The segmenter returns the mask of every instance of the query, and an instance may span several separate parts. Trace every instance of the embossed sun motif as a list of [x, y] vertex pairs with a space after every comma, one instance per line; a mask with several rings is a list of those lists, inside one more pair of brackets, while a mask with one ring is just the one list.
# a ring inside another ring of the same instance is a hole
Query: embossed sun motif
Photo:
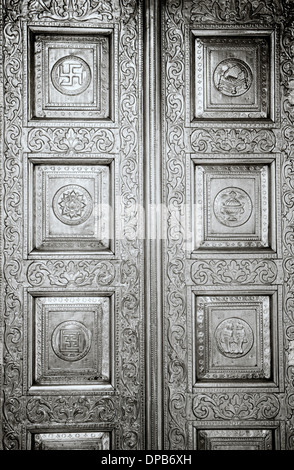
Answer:
[[61, 199], [58, 203], [62, 215], [71, 219], [81, 218], [84, 212], [84, 208], [86, 207], [86, 202], [84, 196], [78, 192], [74, 190], [70, 191], [64, 192]]
[[93, 208], [93, 204], [92, 199], [90, 195], [86, 189], [78, 185], [68, 185], [59, 189], [55, 195], [53, 199], [53, 210], [57, 218], [62, 222], [68, 225], [78, 225], [86, 221], [89, 217], [91, 213]]

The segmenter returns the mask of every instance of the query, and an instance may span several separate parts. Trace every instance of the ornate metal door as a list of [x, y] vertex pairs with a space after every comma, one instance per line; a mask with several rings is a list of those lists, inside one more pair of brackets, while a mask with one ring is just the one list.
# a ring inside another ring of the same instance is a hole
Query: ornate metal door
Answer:
[[293, 159], [293, 1], [220, 0], [192, 1], [171, 0], [166, 2], [162, 19], [163, 51], [164, 169], [163, 173], [164, 203], [168, 208], [167, 239], [165, 243], [164, 320], [165, 353], [164, 372], [166, 413], [165, 446], [174, 449], [293, 449]]
[[136, 237], [136, 221], [133, 215], [133, 206], [142, 204], [142, 176], [141, 85], [142, 77], [141, 4], [132, 1], [88, 0], [5, 0], [3, 11], [4, 130], [3, 135], [3, 264], [4, 272], [2, 297], [4, 358], [3, 381], [3, 448], [8, 449], [135, 449], [144, 447], [144, 369], [143, 274], [142, 241]]
[[292, 156], [294, 95], [293, 40], [294, 9], [291, 0], [165, 0], [4, 0], [2, 11], [3, 81], [2, 104], [2, 233], [1, 339], [3, 348], [1, 376], [2, 449], [289, 449], [293, 448], [293, 378], [294, 356], [293, 276], [293, 167]]

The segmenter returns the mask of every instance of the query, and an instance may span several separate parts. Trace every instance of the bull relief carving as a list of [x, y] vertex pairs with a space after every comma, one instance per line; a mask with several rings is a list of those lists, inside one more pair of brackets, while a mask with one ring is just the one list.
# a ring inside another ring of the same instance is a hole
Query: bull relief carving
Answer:
[[4, 101], [5, 106], [3, 124], [4, 155], [3, 162], [3, 216], [5, 225], [4, 229], [3, 256], [3, 300], [5, 307], [3, 321], [4, 366], [3, 431], [3, 446], [5, 450], [17, 450], [21, 448], [21, 426], [23, 414], [22, 395], [22, 349], [24, 337], [23, 332], [23, 306], [21, 282], [22, 268], [22, 206], [23, 202], [22, 193], [22, 154], [21, 150], [22, 122], [22, 27], [20, 19], [22, 15], [22, 2], [5, 1], [5, 19], [3, 37], [4, 54], [3, 59], [4, 89]]

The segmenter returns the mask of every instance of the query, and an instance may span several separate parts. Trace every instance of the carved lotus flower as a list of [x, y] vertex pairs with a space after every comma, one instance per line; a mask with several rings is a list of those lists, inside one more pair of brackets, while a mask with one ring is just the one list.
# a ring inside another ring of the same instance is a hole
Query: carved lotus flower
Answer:
[[63, 193], [61, 200], [57, 203], [59, 204], [62, 215], [70, 218], [71, 219], [81, 217], [86, 204], [85, 200], [83, 195], [74, 190]]

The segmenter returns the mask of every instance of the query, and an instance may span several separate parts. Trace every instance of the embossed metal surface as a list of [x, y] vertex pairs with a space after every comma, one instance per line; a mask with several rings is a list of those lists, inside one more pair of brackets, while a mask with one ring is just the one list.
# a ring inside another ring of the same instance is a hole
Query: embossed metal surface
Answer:
[[0, 6], [3, 49], [0, 102], [3, 130], [0, 134], [1, 162], [2, 259], [0, 339], [3, 361], [0, 414], [2, 449], [53, 450], [57, 449], [110, 450], [164, 449], [245, 450], [294, 449], [293, 412], [294, 408], [293, 225], [294, 56], [293, 39], [294, 9], [291, 1], [219, 0], [149, 0], [7, 0]]
[[[163, 81], [162, 104], [164, 121], [163, 142], [163, 203], [168, 207], [167, 222], [167, 238], [164, 242], [164, 318], [165, 358], [164, 371], [166, 420], [164, 444], [167, 449], [293, 449], [293, 401], [289, 402], [284, 412], [284, 392], [291, 397], [293, 393], [292, 370], [288, 365], [288, 348], [292, 351], [293, 332], [291, 311], [292, 267], [286, 262], [293, 257], [292, 218], [292, 168], [291, 159], [293, 131], [293, 82], [284, 68], [294, 53], [288, 42], [293, 32], [293, 6], [288, 2], [255, 2], [251, 0], [231, 2], [194, 0], [182, 1], [169, 0], [163, 9], [162, 26]], [[182, 222], [175, 227], [176, 218]], [[187, 208], [183, 217], [183, 207]]]
[[[142, 241], [134, 239], [131, 234], [138, 224], [128, 201], [143, 205], [142, 152], [142, 122], [138, 111], [142, 109], [142, 56], [143, 48], [141, 26], [142, 2], [113, 0], [7, 0], [0, 14], [3, 27], [3, 68], [5, 72], [3, 91], [4, 152], [3, 165], [3, 216], [8, 232], [3, 238], [5, 283], [2, 294], [5, 317], [1, 317], [1, 334], [5, 329], [5, 363], [1, 393], [5, 394], [0, 420], [3, 425], [1, 448], [45, 450], [64, 449], [98, 450], [119, 449], [130, 450], [144, 448], [145, 410], [144, 394], [145, 384], [145, 364], [143, 295], [138, 286], [144, 286]], [[118, 231], [120, 224], [129, 236], [121, 237]], [[9, 274], [11, 267], [18, 265], [17, 269]]]

